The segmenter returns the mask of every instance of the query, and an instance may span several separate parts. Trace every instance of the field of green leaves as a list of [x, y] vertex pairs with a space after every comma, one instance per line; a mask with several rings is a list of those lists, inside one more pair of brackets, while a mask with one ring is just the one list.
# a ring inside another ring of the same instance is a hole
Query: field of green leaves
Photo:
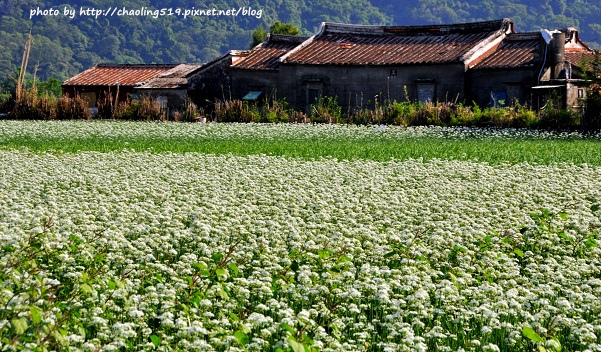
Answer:
[[[280, 125], [178, 124], [79, 122], [0, 122], [0, 344], [3, 350], [296, 351], [601, 351], [601, 186], [600, 137], [507, 130]], [[311, 141], [321, 146], [345, 146], [312, 157]], [[379, 143], [383, 150], [366, 149], [370, 141]], [[182, 140], [189, 149], [173, 144]]]

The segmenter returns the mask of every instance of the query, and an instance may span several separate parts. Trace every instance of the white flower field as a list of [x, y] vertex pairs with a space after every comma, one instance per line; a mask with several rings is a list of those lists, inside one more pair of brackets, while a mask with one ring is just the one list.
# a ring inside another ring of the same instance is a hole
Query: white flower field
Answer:
[[[109, 351], [113, 350], [294, 351], [601, 351], [601, 218], [601, 167], [566, 163], [546, 165], [500, 163], [494, 165], [472, 160], [413, 159], [382, 162], [361, 159], [351, 161], [323, 158], [313, 160], [261, 155], [242, 156], [144, 151], [83, 152], [35, 151], [23, 149], [0, 150], [0, 350], [30, 350]], [[307, 126], [298, 126], [300, 133], [307, 133]]]

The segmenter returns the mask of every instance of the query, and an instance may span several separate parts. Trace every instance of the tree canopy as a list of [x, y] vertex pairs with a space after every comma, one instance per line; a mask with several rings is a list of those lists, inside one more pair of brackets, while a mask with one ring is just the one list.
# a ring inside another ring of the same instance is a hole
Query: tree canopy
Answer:
[[[275, 34], [294, 35], [301, 35], [301, 32], [299, 28], [293, 24], [287, 23], [282, 23], [279, 21], [277, 21], [273, 24], [272, 24], [269, 30], [269, 33]], [[252, 48], [264, 41], [264, 39], [268, 32], [265, 30], [261, 23], [257, 28], [252, 34], [252, 39], [250, 47]]]

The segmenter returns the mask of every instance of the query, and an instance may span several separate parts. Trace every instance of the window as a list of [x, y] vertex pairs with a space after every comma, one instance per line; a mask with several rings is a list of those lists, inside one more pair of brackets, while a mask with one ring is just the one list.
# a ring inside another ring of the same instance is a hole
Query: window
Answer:
[[424, 103], [432, 102], [434, 99], [434, 84], [418, 84], [417, 89], [418, 87], [418, 98], [419, 102]]
[[502, 107], [506, 106], [507, 100], [507, 95], [506, 91], [491, 91], [490, 96], [490, 106], [493, 107]]
[[584, 97], [584, 90], [583, 88], [579, 88], [578, 91], [578, 98], [583, 99]]

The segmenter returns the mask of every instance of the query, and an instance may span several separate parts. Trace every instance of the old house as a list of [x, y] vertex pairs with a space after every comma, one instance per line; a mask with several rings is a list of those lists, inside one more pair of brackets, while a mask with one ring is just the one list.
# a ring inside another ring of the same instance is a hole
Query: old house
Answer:
[[502, 106], [518, 102], [539, 109], [543, 107], [550, 98], [559, 99], [562, 108], [579, 109], [586, 94], [583, 70], [583, 60], [591, 60], [595, 54], [586, 44], [579, 39], [578, 32], [574, 27], [552, 32], [547, 31], [523, 33], [509, 33], [502, 41], [468, 69], [468, 98], [481, 105]]
[[134, 87], [134, 93], [139, 99], [145, 96], [158, 101], [163, 107], [171, 109], [181, 109], [185, 104], [188, 94], [188, 82], [190, 78], [204, 66], [201, 64], [180, 64], [165, 72], [159, 74], [147, 81]]
[[470, 65], [501, 42], [506, 35], [513, 32], [512, 22], [506, 19], [502, 20], [461, 24], [425, 26], [376, 26], [322, 23], [320, 31], [280, 58], [280, 94], [297, 108], [306, 109], [321, 96], [336, 96], [341, 105], [346, 107], [361, 106], [372, 106], [379, 101], [389, 100], [436, 101], [462, 101], [467, 98], [466, 83], [466, 72]]
[[279, 59], [307, 39], [307, 37], [295, 36], [272, 34], [268, 34], [264, 41], [249, 51], [247, 56], [231, 65], [232, 94], [232, 98], [236, 99], [251, 100], [256, 100], [271, 94], [273, 98], [282, 98], [277, 92], [282, 80], [286, 80], [286, 77], [279, 74]]
[[131, 98], [132, 94], [135, 94], [136, 87], [142, 85], [161, 74], [168, 72], [178, 65], [173, 64], [169, 65], [141, 64], [98, 64], [93, 67], [82, 72], [64, 81], [62, 85], [63, 94], [70, 96], [80, 96], [87, 101], [90, 108], [96, 108], [100, 102], [110, 97], [114, 102], [124, 101]]

